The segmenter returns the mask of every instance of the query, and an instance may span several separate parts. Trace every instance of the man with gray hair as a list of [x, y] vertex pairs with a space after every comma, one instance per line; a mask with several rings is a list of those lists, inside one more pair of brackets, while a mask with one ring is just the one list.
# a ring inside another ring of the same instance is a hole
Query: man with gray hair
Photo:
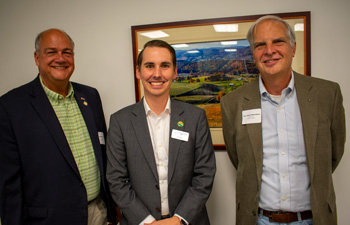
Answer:
[[279, 17], [273, 16], [264, 16], [256, 21], [251, 27], [247, 36], [256, 65], [260, 73], [259, 77], [250, 83], [226, 95], [221, 102], [224, 138], [229, 156], [237, 171], [236, 190], [236, 225], [301, 224], [330, 225], [337, 224], [335, 194], [332, 178], [332, 174], [338, 165], [344, 152], [345, 136], [345, 116], [340, 88], [337, 83], [299, 74], [292, 70], [292, 62], [296, 49], [295, 34], [291, 27]]
[[31, 82], [13, 90], [0, 97], [0, 213], [2, 225], [23, 225], [27, 224], [56, 225], [68, 224], [83, 225], [107, 225], [107, 213], [110, 221], [116, 224], [115, 210], [105, 179], [105, 163], [106, 159], [105, 146], [106, 126], [100, 98], [97, 89], [69, 81], [74, 69], [74, 41], [64, 32], [57, 29], [50, 29], [42, 32], [36, 37], [34, 58], [40, 74]]

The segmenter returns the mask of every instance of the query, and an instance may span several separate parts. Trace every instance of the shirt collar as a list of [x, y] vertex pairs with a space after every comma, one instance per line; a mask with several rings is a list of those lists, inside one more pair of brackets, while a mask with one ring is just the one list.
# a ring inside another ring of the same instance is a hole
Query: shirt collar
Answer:
[[[292, 70], [291, 78], [289, 83], [287, 87], [282, 92], [282, 96], [287, 96], [291, 94], [294, 90], [295, 89], [294, 80], [294, 74]], [[268, 97], [266, 96], [270, 95], [267, 91], [262, 81], [261, 74], [259, 76], [259, 85], [260, 93], [262, 97]]]
[[40, 81], [40, 82], [48, 98], [52, 103], [56, 103], [56, 104], [65, 99], [70, 100], [72, 100], [74, 97], [74, 92], [73, 87], [70, 81], [68, 84], [68, 95], [65, 97], [51, 90], [45, 86], [40, 76], [39, 75]]
[[[166, 112], [170, 114], [171, 110], [170, 106], [171, 104], [170, 96], [169, 95], [166, 106], [164, 110], [160, 115], [160, 116], [164, 113]], [[146, 114], [146, 115], [150, 115], [148, 114], [152, 112], [153, 114], [154, 112], [150, 109], [149, 105], [148, 105], [146, 100], [144, 96], [143, 101]]]

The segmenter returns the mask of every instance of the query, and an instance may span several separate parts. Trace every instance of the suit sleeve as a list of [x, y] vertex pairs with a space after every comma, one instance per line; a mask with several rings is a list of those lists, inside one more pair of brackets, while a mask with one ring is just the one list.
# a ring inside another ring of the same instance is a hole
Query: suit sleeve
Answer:
[[14, 133], [11, 124], [10, 120], [4, 107], [0, 104], [0, 172], [0, 214], [2, 225], [23, 224], [24, 219], [23, 200], [22, 202], [23, 197], [21, 185], [21, 173], [19, 151]]
[[334, 172], [340, 161], [343, 155], [346, 136], [345, 121], [345, 114], [343, 106], [343, 100], [340, 88], [338, 84], [337, 83], [334, 101], [333, 115], [332, 120], [331, 130], [332, 148], [332, 171]]
[[199, 115], [196, 129], [195, 146], [195, 161], [193, 171], [193, 175], [192, 179], [191, 184], [187, 189], [183, 197], [179, 203], [175, 211], [175, 214], [178, 214], [190, 223], [193, 223], [205, 205], [209, 197], [211, 192], [215, 174], [216, 170], [216, 166], [215, 155], [212, 143], [211, 136], [206, 116], [203, 109]]
[[[235, 137], [234, 139], [235, 133], [234, 135], [235, 130], [233, 126], [233, 122], [232, 121], [234, 116], [229, 109], [229, 104], [228, 104], [227, 100], [229, 100], [227, 95], [222, 99], [221, 104], [222, 121], [223, 133], [224, 139], [227, 152], [232, 163], [237, 170], [238, 166], [238, 160], [237, 151], [235, 143]], [[228, 102], [231, 104], [232, 104], [232, 102]]]
[[151, 214], [145, 206], [138, 198], [131, 186], [128, 170], [126, 151], [122, 130], [116, 115], [112, 115], [110, 119], [110, 126], [107, 135], [107, 180], [109, 184], [109, 188], [113, 199], [118, 205], [122, 211], [127, 217], [130, 224], [139, 224], [143, 220], [149, 215]]

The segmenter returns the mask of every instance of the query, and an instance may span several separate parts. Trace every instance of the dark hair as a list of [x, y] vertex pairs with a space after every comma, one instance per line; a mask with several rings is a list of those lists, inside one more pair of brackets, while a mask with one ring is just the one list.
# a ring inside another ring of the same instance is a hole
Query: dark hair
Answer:
[[174, 48], [166, 42], [162, 40], [153, 40], [149, 41], [144, 45], [143, 50], [139, 53], [137, 61], [137, 65], [139, 70], [140, 70], [142, 62], [143, 57], [143, 53], [146, 47], [159, 47], [168, 49], [170, 53], [172, 58], [172, 62], [175, 70], [176, 66], [176, 54]]
[[286, 27], [286, 35], [289, 39], [290, 43], [290, 46], [293, 47], [296, 38], [295, 35], [294, 31], [290, 25], [285, 21], [279, 17], [272, 15], [267, 15], [262, 17], [261, 17], [253, 23], [249, 30], [247, 34], [247, 39], [249, 42], [251, 51], [254, 52], [254, 35], [256, 28], [261, 22], [266, 21], [273, 21], [281, 23], [285, 25]]
[[52, 29], [45, 30], [41, 32], [36, 36], [35, 41], [35, 51], [38, 52], [39, 52], [40, 45], [42, 36], [45, 32], [52, 30], [56, 30], [61, 32], [65, 34], [70, 41], [73, 48], [73, 50], [75, 45], [74, 42], [70, 36], [64, 31], [59, 29], [54, 28], [50, 28]]

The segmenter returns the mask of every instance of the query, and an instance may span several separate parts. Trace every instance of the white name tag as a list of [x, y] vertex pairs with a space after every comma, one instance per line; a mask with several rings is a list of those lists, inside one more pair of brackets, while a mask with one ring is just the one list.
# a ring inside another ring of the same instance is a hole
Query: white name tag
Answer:
[[179, 140], [185, 141], [187, 142], [189, 138], [189, 133], [187, 132], [177, 130], [173, 129], [172, 131], [171, 138]]
[[102, 132], [98, 132], [99, 141], [101, 145], [105, 145], [105, 140], [104, 133]]
[[258, 109], [254, 109], [242, 111], [242, 124], [246, 124], [261, 123], [261, 110], [260, 108]]

